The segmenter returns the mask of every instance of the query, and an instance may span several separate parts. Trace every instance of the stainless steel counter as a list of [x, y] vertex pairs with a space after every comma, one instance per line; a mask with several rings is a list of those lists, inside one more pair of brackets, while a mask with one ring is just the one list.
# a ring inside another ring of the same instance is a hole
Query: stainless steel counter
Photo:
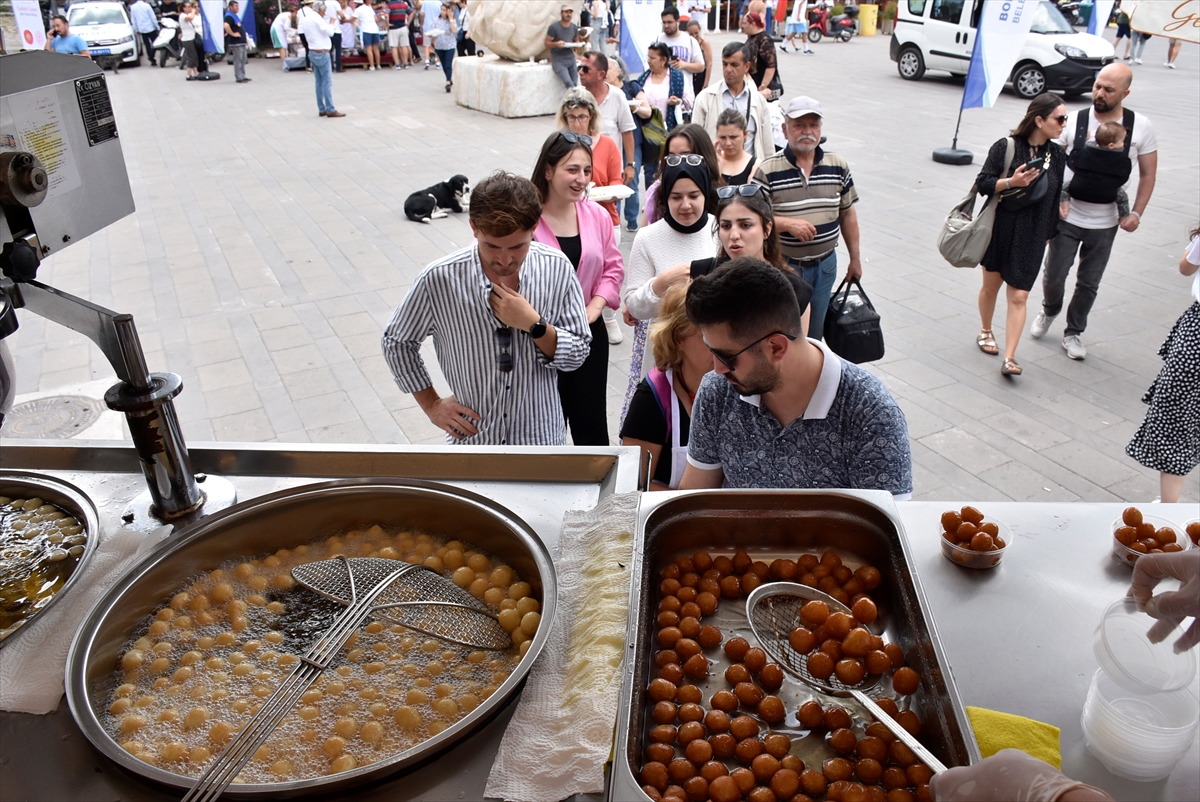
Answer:
[[[898, 505], [925, 594], [964, 704], [1026, 716], [1061, 728], [1062, 770], [1069, 776], [1102, 788], [1119, 800], [1200, 800], [1200, 739], [1196, 740], [1168, 779], [1152, 783], [1133, 782], [1112, 774], [1086, 750], [1079, 720], [1091, 679], [1098, 666], [1092, 651], [1092, 635], [1107, 604], [1127, 593], [1132, 571], [1111, 558], [1111, 523], [1128, 504], [1074, 503], [996, 503], [976, 504], [985, 514], [1007, 524], [1013, 532], [1012, 550], [997, 569], [976, 571], [955, 566], [942, 555], [938, 541], [941, 513], [970, 502], [905, 502]], [[1138, 508], [1180, 525], [1200, 515], [1200, 508], [1191, 504], [1143, 505]], [[1192, 683], [1191, 692], [1200, 695], [1200, 676]]]
[[[264, 446], [239, 444], [208, 444], [190, 447], [194, 469], [230, 480], [241, 500], [331, 477], [404, 477], [438, 481], [491, 498], [523, 518], [554, 554], [557, 548], [564, 512], [573, 509], [589, 509], [608, 495], [636, 490], [638, 471], [637, 451], [631, 448], [481, 449], [385, 447]], [[178, 794], [160, 789], [122, 771], [91, 746], [76, 725], [64, 700], [55, 713], [46, 716], [0, 713], [0, 800], [96, 802], [115, 799], [157, 802], [178, 799]], [[118, 530], [126, 504], [145, 489], [134, 450], [107, 443], [72, 443], [66, 446], [6, 440], [0, 451], [0, 467], [46, 472], [77, 486], [94, 500], [106, 535]], [[378, 802], [400, 800], [480, 800], [502, 736], [519, 698], [517, 694], [486, 726], [420, 768], [337, 796], [340, 802]]]

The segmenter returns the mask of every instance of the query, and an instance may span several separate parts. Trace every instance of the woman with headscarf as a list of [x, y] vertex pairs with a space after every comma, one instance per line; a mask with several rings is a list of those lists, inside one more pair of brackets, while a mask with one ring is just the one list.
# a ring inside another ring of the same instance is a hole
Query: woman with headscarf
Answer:
[[643, 360], [648, 322], [657, 317], [660, 300], [670, 287], [690, 279], [690, 262], [715, 256], [716, 248], [711, 229], [711, 213], [715, 208], [715, 196], [711, 172], [703, 157], [695, 154], [666, 156], [658, 200], [661, 220], [638, 230], [627, 265], [624, 301], [627, 313], [637, 321], [625, 408], [644, 375]]

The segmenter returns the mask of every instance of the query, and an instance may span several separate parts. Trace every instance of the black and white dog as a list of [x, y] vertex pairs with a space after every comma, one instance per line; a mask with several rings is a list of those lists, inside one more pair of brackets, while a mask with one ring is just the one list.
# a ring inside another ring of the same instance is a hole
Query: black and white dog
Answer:
[[404, 213], [411, 221], [429, 223], [432, 219], [446, 218], [449, 212], [461, 213], [468, 210], [470, 190], [467, 177], [461, 174], [454, 176], [448, 180], [412, 194], [404, 202]]

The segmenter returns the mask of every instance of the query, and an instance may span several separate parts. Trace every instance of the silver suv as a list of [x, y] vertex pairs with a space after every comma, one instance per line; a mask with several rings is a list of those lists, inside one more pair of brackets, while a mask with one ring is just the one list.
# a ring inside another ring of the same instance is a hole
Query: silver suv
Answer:
[[102, 1], [98, 2], [76, 2], [71, 5], [66, 15], [71, 32], [79, 35], [86, 41], [91, 56], [119, 56], [123, 64], [140, 63], [141, 56], [140, 47], [125, 6], [123, 2]]

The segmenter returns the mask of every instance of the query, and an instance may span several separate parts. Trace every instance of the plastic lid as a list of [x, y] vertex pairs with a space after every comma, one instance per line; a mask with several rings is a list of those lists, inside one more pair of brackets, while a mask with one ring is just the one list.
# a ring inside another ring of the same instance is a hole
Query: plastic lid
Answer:
[[1138, 611], [1132, 598], [1120, 598], [1108, 606], [1094, 635], [1093, 650], [1100, 665], [1112, 680], [1128, 690], [1143, 693], [1153, 693], [1176, 690], [1190, 685], [1197, 669], [1197, 657], [1194, 649], [1178, 655], [1173, 650], [1173, 644], [1183, 634], [1179, 626], [1161, 642], [1152, 644], [1146, 635], [1156, 621], [1145, 613]]

